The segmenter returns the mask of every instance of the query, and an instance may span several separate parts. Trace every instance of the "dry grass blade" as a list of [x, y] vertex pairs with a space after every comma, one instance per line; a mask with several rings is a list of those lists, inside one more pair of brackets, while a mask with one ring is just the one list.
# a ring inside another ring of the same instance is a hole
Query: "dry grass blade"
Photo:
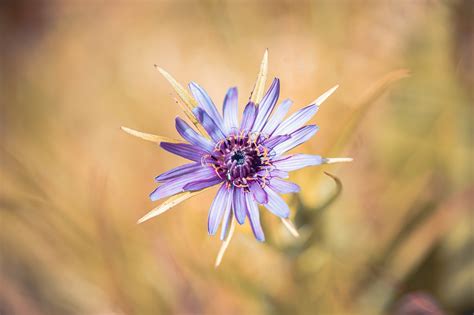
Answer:
[[205, 189], [204, 190], [193, 192], [184, 192], [173, 196], [169, 198], [159, 206], [155, 208], [149, 212], [144, 216], [137, 221], [138, 224], [142, 223], [150, 219], [163, 213], [182, 202], [204, 191]]
[[233, 235], [235, 229], [236, 223], [235, 224], [236, 220], [232, 215], [231, 219], [231, 223], [229, 231], [219, 250], [215, 263], [215, 268], [217, 268], [221, 263], [224, 255], [228, 247]]
[[164, 142], [179, 143], [183, 143], [183, 141], [166, 137], [162, 136], [159, 136], [142, 132], [129, 128], [122, 126], [121, 129], [125, 132], [133, 136], [149, 141], [157, 143]]
[[335, 143], [330, 152], [332, 154], [340, 152], [342, 148], [346, 145], [347, 141], [353, 133], [353, 132], [357, 127], [359, 123], [374, 103], [376, 99], [382, 95], [392, 84], [404, 78], [409, 77], [410, 73], [407, 69], [400, 69], [395, 71], [394, 71], [387, 74], [373, 84], [359, 99], [353, 106], [355, 108], [353, 112], [349, 117], [348, 121], [343, 125], [345, 126], [337, 140], [331, 143]]
[[281, 220], [284, 225], [287, 229], [294, 237], [298, 237], [300, 236], [299, 233], [293, 223], [289, 218], [281, 218]]
[[208, 137], [204, 129], [197, 120], [192, 111], [197, 106], [197, 102], [180, 83], [179, 83], [167, 72], [163, 69], [155, 65], [158, 70], [172, 86], [180, 98], [183, 102], [175, 101], [181, 107], [185, 114], [191, 122], [195, 125], [198, 130], [203, 136]]
[[268, 49], [266, 49], [264, 53], [260, 68], [255, 85], [250, 97], [250, 100], [256, 104], [257, 104], [262, 100], [264, 93], [265, 85], [268, 73]]

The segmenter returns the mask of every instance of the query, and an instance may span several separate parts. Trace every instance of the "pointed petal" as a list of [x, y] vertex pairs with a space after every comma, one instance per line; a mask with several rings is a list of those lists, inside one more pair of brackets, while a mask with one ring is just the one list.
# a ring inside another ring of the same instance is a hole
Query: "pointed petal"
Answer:
[[260, 223], [260, 219], [259, 210], [257, 205], [250, 194], [245, 194], [245, 195], [247, 210], [247, 215], [248, 215], [252, 230], [256, 239], [262, 242], [265, 240], [264, 234]]
[[249, 102], [246, 106], [244, 110], [240, 129], [243, 130], [247, 130], [245, 131], [251, 130], [252, 127], [254, 123], [257, 113], [257, 108], [255, 104], [251, 102]]
[[160, 205], [149, 212], [144, 216], [137, 221], [138, 224], [142, 223], [148, 220], [165, 212], [180, 203], [204, 191], [205, 190], [200, 190], [202, 191], [190, 192], [184, 192], [176, 195], [169, 198]]
[[200, 135], [193, 129], [183, 120], [177, 116], [176, 121], [176, 129], [181, 136], [190, 143], [194, 145], [199, 147], [208, 152], [212, 152], [214, 148], [213, 144], [207, 139]]
[[201, 180], [193, 181], [185, 185], [183, 188], [186, 191], [195, 191], [202, 190], [202, 189], [216, 185], [222, 182], [223, 180], [216, 175], [215, 177], [205, 179]]
[[215, 123], [219, 125], [219, 127], [223, 127], [223, 121], [221, 116], [216, 107], [207, 93], [204, 89], [195, 82], [191, 82], [189, 85], [191, 92], [201, 108], [213, 119]]
[[234, 87], [229, 89], [225, 97], [223, 104], [223, 108], [224, 124], [226, 133], [229, 134], [233, 129], [237, 129], [239, 127], [238, 120], [238, 92], [236, 87]]
[[190, 174], [183, 175], [179, 177], [166, 182], [162, 184], [153, 191], [150, 195], [150, 200], [155, 201], [185, 191], [183, 187], [193, 180], [195, 181], [202, 180], [208, 180], [216, 178], [217, 176], [213, 168], [211, 167], [203, 167], [197, 171]]
[[258, 181], [251, 181], [249, 184], [249, 188], [255, 200], [256, 201], [261, 204], [265, 204], [268, 202], [268, 198], [267, 194], [263, 188], [260, 185]]
[[262, 131], [263, 134], [270, 135], [273, 133], [278, 126], [283, 120], [283, 119], [287, 113], [293, 102], [291, 100], [287, 99], [282, 102], [278, 107], [267, 123]]
[[317, 132], [319, 128], [314, 125], [309, 125], [299, 129], [291, 134], [291, 138], [273, 148], [276, 156], [278, 156], [284, 153], [289, 150], [290, 150], [307, 141]]
[[244, 195], [245, 193], [242, 188], [235, 188], [234, 190], [233, 197], [233, 201], [232, 203], [234, 211], [234, 214], [236, 218], [238, 223], [242, 225], [245, 221], [246, 214], [247, 210], [246, 204], [246, 200]]
[[294, 183], [276, 178], [272, 178], [269, 184], [269, 185], [275, 192], [283, 194], [288, 193], [296, 193], [300, 191], [301, 190], [300, 186]]
[[159, 136], [142, 132], [129, 128], [122, 126], [121, 129], [125, 132], [133, 136], [149, 141], [157, 143], [164, 142], [179, 143], [183, 143], [183, 141], [162, 136]]
[[271, 149], [281, 143], [286, 141], [292, 137], [289, 135], [278, 135], [280, 136], [276, 136], [272, 137], [262, 143], [268, 148]]
[[250, 101], [256, 104], [259, 104], [262, 98], [264, 93], [265, 83], [267, 78], [268, 70], [268, 49], [266, 49], [263, 56], [261, 64], [259, 73], [253, 90], [250, 99]]
[[175, 143], [161, 142], [160, 145], [163, 149], [167, 151], [187, 159], [198, 162], [206, 155], [209, 154], [203, 150], [199, 147], [189, 144], [185, 143]]
[[155, 177], [155, 181], [160, 182], [166, 181], [182, 175], [197, 171], [198, 170], [202, 167], [200, 163], [188, 163], [190, 164], [185, 164], [172, 169], [159, 175]]
[[231, 203], [231, 199], [232, 195], [230, 190], [227, 188], [225, 183], [222, 184], [215, 197], [209, 211], [208, 224], [208, 231], [210, 235], [215, 235], [215, 234], [222, 219], [223, 215], [227, 210], [226, 209], [230, 207]]
[[253, 125], [252, 130], [258, 132], [262, 130], [275, 106], [276, 102], [277, 103], [280, 91], [280, 82], [278, 78], [275, 78], [266, 94], [263, 98], [261, 102], [258, 107], [258, 114]]
[[310, 105], [298, 111], [282, 122], [274, 132], [275, 135], [291, 134], [296, 130], [302, 126], [312, 118], [316, 113], [319, 107], [315, 105]]
[[[230, 206], [225, 209], [222, 225], [221, 230], [220, 240], [224, 240], [228, 232], [229, 224], [232, 219], [233, 215], [231, 206]], [[229, 203], [232, 204], [233, 192], [234, 188], [232, 186], [230, 189], [230, 199]]]
[[309, 166], [319, 165], [323, 163], [323, 158], [318, 155], [296, 154], [295, 155], [285, 156], [280, 159], [272, 162], [277, 169], [284, 171], [288, 171], [286, 172], [292, 171]]
[[209, 136], [216, 142], [217, 142], [222, 139], [225, 138], [225, 135], [221, 129], [212, 118], [208, 114], [208, 113], [201, 108], [198, 107], [193, 110], [193, 112], [198, 120], [206, 131]]
[[267, 186], [264, 188], [268, 196], [268, 203], [263, 205], [269, 210], [269, 211], [278, 216], [283, 218], [287, 218], [290, 214], [290, 210], [287, 204], [286, 203], [277, 193]]

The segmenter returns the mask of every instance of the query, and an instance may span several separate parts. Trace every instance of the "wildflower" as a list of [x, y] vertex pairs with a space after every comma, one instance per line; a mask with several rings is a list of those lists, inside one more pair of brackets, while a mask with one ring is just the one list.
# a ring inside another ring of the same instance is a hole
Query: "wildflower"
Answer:
[[292, 104], [291, 100], [284, 100], [277, 107], [280, 91], [280, 80], [275, 78], [266, 93], [262, 96], [267, 70], [267, 52], [265, 54], [255, 88], [243, 112], [242, 119], [238, 120], [238, 91], [234, 86], [228, 90], [222, 106], [222, 115], [204, 89], [193, 81], [189, 86], [192, 96], [161, 68], [162, 73], [175, 88], [183, 103], [183, 108], [188, 117], [196, 127], [197, 131], [181, 118], [177, 117], [175, 121], [176, 129], [185, 141], [174, 140], [142, 133], [126, 128], [124, 130], [137, 136], [160, 143], [162, 149], [192, 161], [168, 171], [154, 178], [160, 184], [150, 195], [152, 202], [169, 197], [169, 199], [138, 221], [142, 222], [167, 210], [178, 203], [212, 186], [218, 186], [218, 191], [210, 207], [208, 218], [208, 234], [215, 235], [221, 225], [220, 239], [226, 240], [222, 252], [226, 249], [234, 228], [234, 219], [240, 224], [244, 224], [247, 218], [256, 239], [260, 241], [266, 240], [261, 226], [259, 204], [281, 219], [286, 226], [296, 235], [296, 230], [289, 220], [290, 209], [280, 194], [300, 192], [300, 186], [287, 180], [289, 172], [306, 167], [328, 163], [351, 161], [349, 158], [324, 158], [318, 155], [300, 154], [287, 154], [287, 152], [309, 140], [318, 130], [317, 125], [305, 125], [317, 112], [321, 103], [335, 91], [338, 86], [331, 88], [312, 103], [284, 119]]

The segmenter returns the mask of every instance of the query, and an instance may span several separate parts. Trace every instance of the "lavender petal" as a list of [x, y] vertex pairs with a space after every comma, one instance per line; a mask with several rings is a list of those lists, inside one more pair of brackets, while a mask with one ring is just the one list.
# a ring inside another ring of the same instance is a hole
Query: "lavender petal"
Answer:
[[242, 188], [235, 188], [234, 191], [233, 196], [233, 200], [232, 205], [233, 203], [234, 214], [236, 218], [238, 223], [242, 225], [245, 221], [246, 214], [247, 210], [246, 202], [245, 193]]
[[225, 135], [221, 129], [212, 118], [208, 115], [206, 111], [199, 107], [193, 108], [193, 112], [198, 120], [211, 138], [216, 142], [217, 142], [222, 139], [225, 138]]
[[300, 191], [301, 190], [300, 186], [294, 183], [287, 181], [282, 180], [278, 178], [272, 178], [269, 184], [270, 188], [276, 192], [279, 193], [283, 194], [288, 193], [296, 193]]
[[283, 120], [283, 119], [287, 113], [293, 102], [291, 100], [287, 99], [282, 102], [278, 107], [275, 112], [268, 121], [263, 130], [262, 131], [263, 134], [269, 135], [273, 134], [273, 133], [278, 126]]
[[251, 192], [254, 198], [258, 203], [262, 204], [266, 204], [268, 201], [268, 197], [266, 192], [260, 185], [257, 181], [251, 181], [249, 185], [250, 192]]
[[160, 145], [163, 149], [174, 154], [182, 157], [196, 162], [201, 161], [202, 157], [208, 153], [199, 147], [189, 144], [181, 143], [177, 143], [161, 142]]
[[206, 111], [208, 115], [212, 118], [219, 127], [223, 127], [223, 121], [221, 116], [216, 107], [207, 93], [204, 89], [195, 82], [191, 82], [189, 85], [191, 92], [201, 108]]
[[257, 113], [257, 109], [256, 105], [252, 102], [249, 102], [246, 106], [244, 110], [240, 129], [243, 130], [250, 131], [254, 123]]
[[288, 171], [286, 172], [292, 171], [303, 168], [308, 166], [321, 165], [323, 162], [323, 158], [318, 155], [297, 154], [293, 155], [287, 156], [273, 162], [274, 166], [281, 171]]
[[264, 234], [261, 226], [260, 221], [259, 210], [257, 205], [253, 199], [250, 194], [246, 193], [245, 196], [247, 208], [247, 215], [248, 215], [252, 230], [256, 239], [262, 242], [265, 240]]
[[194, 145], [199, 147], [208, 152], [212, 152], [214, 148], [213, 144], [207, 139], [200, 135], [193, 129], [183, 120], [177, 116], [176, 121], [176, 128], [179, 134], [186, 140], [190, 143]]
[[275, 105], [278, 100], [280, 89], [280, 82], [278, 78], [275, 78], [272, 83], [272, 84], [260, 103], [259, 106], [259, 111], [254, 124], [251, 130], [258, 132], [262, 130], [275, 106]]
[[155, 181], [159, 182], [163, 182], [174, 178], [183, 175], [199, 170], [202, 167], [200, 163], [188, 163], [190, 164], [185, 164], [172, 169], [159, 175], [155, 177]]
[[317, 132], [319, 128], [314, 125], [310, 125], [301, 128], [297, 130], [291, 134], [291, 138], [273, 148], [273, 150], [277, 156], [278, 156], [295, 147], [307, 141]]
[[310, 105], [293, 114], [279, 125], [274, 132], [275, 136], [276, 135], [290, 134], [295, 131], [302, 126], [308, 121], [315, 115], [319, 108], [317, 105]]
[[238, 128], [238, 92], [236, 87], [234, 87], [229, 89], [226, 95], [223, 103], [223, 107], [224, 125], [226, 133], [228, 134], [234, 129]]
[[223, 180], [216, 175], [215, 177], [202, 180], [193, 181], [187, 184], [183, 187], [183, 190], [188, 191], [197, 191], [213, 186], [222, 182]]
[[225, 183], [222, 184], [215, 197], [209, 211], [208, 222], [208, 233], [214, 236], [222, 219], [223, 215], [231, 205], [231, 199], [232, 195], [230, 190], [227, 188]]
[[274, 191], [269, 187], [267, 186], [264, 188], [268, 196], [268, 203], [264, 204], [264, 205], [269, 211], [278, 216], [282, 218], [288, 218], [290, 213], [290, 210], [288, 206], [284, 200]]

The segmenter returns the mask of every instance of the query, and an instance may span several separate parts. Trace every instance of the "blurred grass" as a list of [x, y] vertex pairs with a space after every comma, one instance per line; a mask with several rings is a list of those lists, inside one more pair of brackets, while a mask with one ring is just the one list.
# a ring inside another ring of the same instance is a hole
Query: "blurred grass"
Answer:
[[[414, 291], [428, 292], [446, 314], [472, 313], [472, 284], [474, 280], [472, 225], [473, 183], [472, 163], [473, 8], [473, 1], [303, 1], [249, 2], [209, 1], [111, 2], [25, 0], [0, 3], [1, 64], [0, 71], [0, 176], [2, 183], [0, 194], [0, 314], [391, 314], [403, 297]], [[278, 76], [282, 83], [282, 98], [293, 98], [295, 111], [335, 84], [341, 84], [337, 92], [323, 104], [314, 121], [322, 128], [316, 137], [297, 151], [354, 157], [354, 163], [301, 170], [291, 176], [303, 189], [299, 197], [288, 197], [301, 237], [295, 240], [277, 218], [266, 213], [262, 216], [268, 241], [264, 245], [255, 241], [248, 226], [238, 226], [220, 269], [212, 267], [220, 244], [218, 238], [209, 238], [206, 231], [207, 210], [215, 190], [191, 199], [139, 227], [134, 222], [157, 204], [148, 201], [154, 176], [182, 162], [150, 143], [127, 136], [119, 129], [122, 125], [175, 139], [173, 118], [181, 112], [167, 83], [154, 68], [154, 63], [166, 69], [181, 83], [196, 81], [205, 87], [218, 105], [229, 86], [238, 86], [241, 109], [249, 96], [264, 49], [269, 48], [269, 77]], [[322, 176], [324, 171], [334, 174], [344, 187], [341, 193], [330, 178]]]

